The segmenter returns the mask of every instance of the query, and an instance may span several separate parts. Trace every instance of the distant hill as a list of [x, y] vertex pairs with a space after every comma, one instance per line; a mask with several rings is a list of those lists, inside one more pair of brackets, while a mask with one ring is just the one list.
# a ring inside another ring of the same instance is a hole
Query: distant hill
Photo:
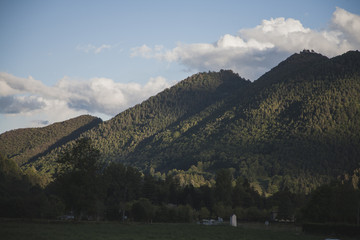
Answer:
[[[211, 179], [213, 173], [222, 168], [231, 168], [234, 175], [246, 177], [258, 191], [270, 194], [285, 188], [298, 192], [306, 192], [341, 175], [352, 172], [359, 166], [360, 156], [360, 52], [352, 51], [330, 59], [317, 53], [307, 50], [294, 54], [253, 82], [248, 81], [229, 70], [196, 74], [180, 82], [174, 86], [119, 114], [110, 120], [102, 123], [82, 133], [80, 137], [90, 137], [94, 145], [101, 151], [104, 162], [118, 161], [135, 166], [146, 172], [160, 175], [164, 173], [178, 174], [188, 184], [197, 185]], [[32, 166], [42, 172], [53, 173], [56, 167], [53, 163], [65, 145], [35, 157], [24, 159], [24, 168]], [[19, 147], [10, 154], [14, 155], [24, 147]]]
[[20, 166], [26, 163], [32, 162], [32, 161], [37, 159], [41, 156], [48, 154], [52, 150], [61, 146], [71, 140], [78, 138], [80, 134], [98, 125], [102, 120], [98, 118], [87, 115], [84, 115], [79, 117], [62, 122], [52, 124], [46, 127], [38, 128], [27, 128], [14, 130], [6, 132], [0, 135], [0, 152], [4, 154], [8, 158], [15, 161]]

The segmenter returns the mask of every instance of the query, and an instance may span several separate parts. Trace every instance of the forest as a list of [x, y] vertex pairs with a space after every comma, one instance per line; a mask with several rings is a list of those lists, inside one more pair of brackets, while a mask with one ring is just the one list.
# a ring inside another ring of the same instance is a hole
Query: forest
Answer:
[[314, 232], [325, 224], [329, 230], [336, 228], [326, 224], [345, 225], [342, 231], [349, 232], [348, 226], [360, 225], [360, 167], [360, 53], [354, 50], [332, 59], [306, 50], [291, 56], [252, 83], [230, 70], [198, 73], [106, 121], [90, 116], [82, 116], [42, 128], [12, 130], [0, 135], [0, 218], [51, 219], [81, 221], [86, 220], [132, 222], [194, 222], [219, 217], [228, 220], [231, 214], [235, 214], [240, 221], [303, 223], [304, 228]]
[[169, 174], [163, 179], [154, 175], [144, 174], [135, 168], [121, 163], [111, 163], [105, 166], [101, 161], [100, 151], [95, 148], [89, 138], [81, 138], [57, 160], [59, 167], [56, 180], [42, 188], [41, 178], [31, 171], [23, 171], [12, 161], [1, 155], [0, 162], [0, 209], [0, 217], [13, 218], [35, 218], [67, 220], [70, 216], [73, 221], [88, 220], [102, 220], [151, 223], [152, 222], [191, 222], [220, 217], [227, 220], [231, 214], [235, 213], [239, 221], [269, 221], [333, 223], [341, 223], [354, 224], [359, 223], [359, 212], [360, 195], [359, 186], [354, 187], [352, 179], [343, 179], [321, 186], [310, 194], [292, 193], [287, 189], [281, 190], [269, 197], [262, 195], [251, 186], [247, 179], [240, 177], [234, 178], [232, 169], [219, 169], [216, 174], [215, 181], [212, 185], [203, 185], [197, 188], [191, 185], [181, 186], [178, 177]]
[[341, 176], [352, 176], [359, 166], [360, 146], [360, 52], [352, 51], [330, 59], [308, 50], [293, 55], [252, 83], [230, 70], [222, 70], [218, 72], [204, 72], [193, 75], [160, 93], [104, 122], [97, 118], [89, 116], [83, 116], [39, 129], [21, 129], [8, 132], [0, 135], [0, 150], [8, 159], [12, 159], [24, 170], [29, 169], [41, 175], [45, 184], [54, 181], [59, 164], [55, 162], [63, 152], [80, 138], [90, 138], [93, 144], [100, 152], [101, 161], [106, 164], [113, 162], [135, 167], [142, 172], [164, 180], [170, 174], [178, 178], [181, 186], [191, 185], [195, 187], [214, 184], [217, 169], [231, 169], [234, 179], [241, 177], [248, 180], [251, 186], [262, 195], [271, 196], [277, 192], [287, 189], [293, 193], [309, 193], [321, 185], [327, 184]]

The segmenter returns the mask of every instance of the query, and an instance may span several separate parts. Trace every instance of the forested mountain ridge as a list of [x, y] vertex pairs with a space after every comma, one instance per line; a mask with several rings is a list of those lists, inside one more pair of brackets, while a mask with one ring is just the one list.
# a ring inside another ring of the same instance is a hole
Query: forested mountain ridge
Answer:
[[[308, 191], [342, 174], [350, 172], [359, 165], [360, 149], [360, 56], [359, 52], [352, 52], [330, 59], [309, 51], [305, 51], [299, 54], [295, 54], [253, 83], [237, 97], [228, 99], [229, 101], [215, 112], [210, 114], [206, 109], [196, 116], [206, 115], [206, 120], [200, 121], [189, 118], [156, 135], [151, 141], [129, 155], [130, 162], [151, 163], [164, 172], [173, 168], [183, 169], [200, 170], [213, 172], [220, 168], [233, 168], [236, 174], [246, 177], [253, 183], [260, 185], [263, 191], [275, 192], [280, 188], [288, 188], [294, 191]], [[182, 134], [181, 126], [187, 124], [193, 125], [192, 130]], [[168, 138], [177, 133], [177, 138]]]
[[342, 55], [330, 59], [313, 51], [305, 50], [303, 51], [292, 55], [270, 71], [261, 76], [261, 77], [253, 83], [258, 86], [268, 86], [275, 83], [293, 81], [291, 82], [302, 81], [310, 81], [317, 77], [321, 78], [323, 80], [328, 79], [334, 79], [338, 76], [339, 77], [356, 74], [359, 72], [359, 66], [358, 59], [359, 51], [350, 51]]
[[320, 63], [326, 62], [330, 59], [322, 55], [308, 50], [305, 50], [300, 53], [296, 53], [292, 55], [285, 60], [281, 62], [275, 67], [261, 76], [261, 77], [254, 82], [254, 85], [261, 86], [265, 87], [275, 83], [284, 82], [292, 80], [297, 76], [304, 74], [310, 74], [309, 69], [317, 69], [316, 71], [320, 70], [316, 67], [314, 68], [314, 66]]
[[[250, 82], [243, 79], [231, 71], [219, 71], [221, 72], [202, 73], [196, 74], [180, 82], [173, 87], [162, 92], [142, 103], [119, 114], [112, 119], [102, 124], [96, 129], [85, 134], [94, 139], [94, 144], [102, 150], [103, 154], [111, 156], [115, 159], [121, 159], [136, 148], [139, 143], [173, 125], [178, 123], [182, 119], [186, 119], [199, 112], [211, 105], [215, 102], [220, 101], [240, 89], [244, 89]], [[104, 150], [103, 146], [109, 147], [109, 143], [112, 147]]]
[[69, 120], [52, 124], [46, 127], [38, 128], [27, 128], [8, 131], [0, 135], [0, 152], [4, 154], [8, 158], [15, 161], [19, 166], [32, 160], [35, 160], [39, 157], [64, 144], [69, 141], [79, 137], [80, 134], [92, 128], [100, 123], [101, 119], [88, 115], [84, 115]]
[[[119, 114], [113, 118], [84, 133], [81, 137], [90, 137], [95, 147], [99, 149], [102, 155], [102, 159], [107, 162], [116, 161], [127, 162], [128, 156], [140, 144], [145, 142], [154, 135], [173, 125], [175, 125], [182, 119], [186, 119], [195, 114], [210, 106], [215, 102], [221, 101], [229, 96], [242, 89], [246, 89], [250, 82], [240, 77], [231, 71], [225, 71], [223, 70], [219, 72], [198, 73], [180, 82], [171, 88], [166, 90], [131, 108]], [[55, 149], [52, 153], [39, 159], [31, 164], [42, 171], [54, 173], [54, 164], [52, 164], [56, 159], [61, 149]], [[152, 166], [148, 166], [145, 171]]]
[[[352, 51], [331, 59], [310, 51], [304, 51], [290, 57], [254, 82], [247, 81], [231, 71], [212, 72], [195, 74], [172, 87], [85, 132], [80, 137], [90, 137], [95, 147], [100, 151], [105, 162], [118, 161], [135, 166], [146, 172], [175, 173], [188, 177], [188, 183], [195, 185], [204, 181], [208, 173], [213, 173], [222, 168], [231, 168], [234, 175], [246, 177], [260, 191], [271, 193], [286, 188], [296, 192], [306, 192], [343, 174], [350, 173], [359, 166], [360, 150], [360, 52]], [[23, 167], [33, 166], [41, 172], [55, 173], [54, 162], [63, 148], [57, 148], [47, 154], [36, 159]]]

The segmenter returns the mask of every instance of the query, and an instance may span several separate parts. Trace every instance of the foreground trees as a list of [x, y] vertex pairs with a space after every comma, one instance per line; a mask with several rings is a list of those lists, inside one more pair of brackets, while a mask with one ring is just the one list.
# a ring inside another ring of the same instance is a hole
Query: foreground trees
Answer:
[[139, 198], [140, 194], [141, 184], [142, 179], [141, 177], [141, 173], [134, 168], [125, 166], [121, 164], [117, 163], [111, 163], [104, 171], [102, 181], [103, 179], [103, 185], [106, 189], [105, 197], [106, 213], [107, 217], [112, 220], [119, 219], [125, 220], [126, 212], [128, 209], [127, 203], [135, 200]]
[[135, 168], [118, 163], [105, 164], [100, 161], [101, 157], [98, 150], [93, 147], [90, 139], [81, 139], [68, 149], [58, 161], [60, 167], [56, 180], [45, 188], [41, 187], [42, 182], [35, 169], [31, 169], [23, 172], [13, 161], [0, 156], [0, 217], [55, 218], [64, 214], [73, 214], [76, 219], [102, 219], [123, 221], [128, 220], [147, 222], [187, 222], [209, 218], [221, 217], [226, 219], [235, 212], [239, 220], [248, 221], [261, 221], [278, 219], [291, 220], [295, 219], [303, 221], [347, 223], [354, 224], [360, 221], [360, 193], [354, 184], [355, 180], [350, 183], [335, 182], [331, 184], [322, 186], [309, 195], [294, 194], [287, 189], [281, 190], [269, 197], [262, 196], [250, 186], [249, 182], [241, 177], [234, 178], [232, 169], [220, 169], [216, 175], [216, 182], [212, 185], [204, 185], [195, 188], [191, 185], [180, 185], [180, 179], [171, 175], [166, 176], [143, 174]]
[[35, 169], [29, 169], [25, 171], [22, 171], [13, 160], [7, 158], [0, 154], [0, 217], [13, 217], [18, 218], [22, 217], [29, 218], [54, 218], [64, 211], [64, 206], [58, 198], [54, 196], [47, 195], [42, 187], [43, 180], [39, 174], [37, 174]]
[[208, 217], [219, 217], [226, 218], [234, 212], [236, 207], [243, 210], [242, 219], [258, 220], [266, 218], [266, 210], [256, 211], [250, 209], [265, 208], [258, 193], [251, 188], [248, 182], [239, 178], [233, 187], [233, 173], [227, 169], [222, 169], [217, 172], [215, 185], [196, 188], [190, 185], [182, 188], [178, 179], [170, 175], [164, 178], [141, 173], [135, 168], [118, 163], [112, 163], [108, 165], [101, 163], [99, 151], [95, 149], [89, 139], [81, 139], [68, 149], [58, 161], [60, 166], [56, 180], [47, 187], [45, 192], [49, 195], [61, 200], [65, 207], [65, 212], [74, 214], [76, 219], [81, 219], [85, 217], [93, 219], [124, 220], [129, 218], [138, 221], [148, 222], [155, 221], [178, 222], [187, 222], [197, 219]]
[[355, 189], [352, 185], [348, 183], [342, 184], [343, 183], [334, 182], [334, 183], [322, 186], [315, 190], [311, 195], [309, 201], [303, 210], [304, 217], [307, 221], [324, 223], [328, 222], [337, 223], [346, 223], [359, 224], [360, 212], [360, 191]]
[[92, 146], [90, 139], [83, 138], [77, 141], [75, 145], [64, 154], [58, 161], [62, 166], [59, 175], [50, 188], [52, 188], [52, 193], [57, 195], [62, 199], [69, 210], [73, 211], [80, 220], [83, 214], [98, 215], [101, 208], [103, 195], [103, 190], [101, 182], [101, 172], [102, 168], [99, 162], [100, 155], [99, 151]]

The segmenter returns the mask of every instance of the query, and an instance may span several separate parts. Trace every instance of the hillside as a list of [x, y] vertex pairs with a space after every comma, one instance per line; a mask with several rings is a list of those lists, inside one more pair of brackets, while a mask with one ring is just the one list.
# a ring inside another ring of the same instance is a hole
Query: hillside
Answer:
[[6, 132], [0, 135], [0, 152], [4, 154], [8, 158], [15, 161], [19, 165], [33, 161], [42, 156], [47, 154], [52, 150], [63, 145], [67, 142], [80, 136], [80, 134], [92, 128], [100, 123], [101, 119], [87, 115], [85, 115], [62, 122], [52, 124], [46, 127], [38, 128], [31, 128], [19, 129]]
[[[101, 151], [104, 161], [108, 162], [115, 161], [120, 161], [124, 162], [128, 155], [154, 135], [174, 125], [177, 125], [181, 119], [186, 119], [201, 112], [216, 102], [222, 101], [229, 96], [249, 85], [250, 81], [243, 79], [231, 71], [222, 71], [218, 72], [200, 73], [192, 76], [180, 82], [174, 86], [123, 112], [108, 121], [104, 122], [97, 127], [85, 132], [82, 136], [88, 137], [92, 138], [94, 146]], [[56, 149], [48, 155], [41, 157], [34, 162], [28, 165], [33, 165], [44, 172], [54, 172], [53, 163], [61, 149]]]
[[215, 172], [219, 168], [233, 168], [236, 174], [247, 178], [255, 185], [260, 185], [263, 191], [270, 193], [286, 187], [294, 191], [309, 191], [313, 188], [343, 174], [351, 172], [358, 166], [360, 154], [360, 52], [350, 52], [341, 56], [331, 59], [307, 51], [292, 56], [249, 86], [246, 90], [233, 97], [228, 98], [224, 104], [216, 104], [164, 130], [157, 133], [128, 155], [126, 159], [128, 163], [136, 163], [144, 169], [150, 163], [156, 168], [165, 172], [171, 169], [188, 169], [193, 165], [190, 170]]
[[[310, 51], [304, 51], [293, 55], [252, 83], [246, 80], [229, 70], [196, 74], [180, 82], [174, 86], [119, 114], [112, 119], [82, 133], [81, 137], [90, 137], [95, 147], [99, 149], [105, 162], [117, 161], [132, 165], [153, 174], [173, 173], [182, 178], [182, 183], [197, 185], [210, 181], [212, 174], [221, 168], [231, 168], [234, 175], [246, 177], [257, 190], [270, 194], [286, 188], [296, 192], [306, 192], [341, 175], [352, 172], [358, 167], [360, 155], [360, 52], [353, 51], [331, 59]], [[41, 172], [54, 173], [56, 166], [53, 162], [64, 148], [64, 145], [25, 163], [23, 167], [33, 166]], [[20, 147], [11, 154], [20, 151]]]

